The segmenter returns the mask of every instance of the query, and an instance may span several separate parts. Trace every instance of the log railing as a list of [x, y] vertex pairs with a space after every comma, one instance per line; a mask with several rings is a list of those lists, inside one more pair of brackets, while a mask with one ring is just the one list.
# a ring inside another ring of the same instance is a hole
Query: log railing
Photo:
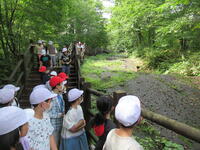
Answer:
[[15, 67], [9, 77], [3, 80], [3, 83], [6, 84], [13, 84], [17, 86], [20, 86], [20, 91], [18, 93], [17, 97], [20, 97], [25, 86], [26, 82], [27, 79], [32, 68], [32, 67], [34, 60], [34, 46], [30, 46], [25, 52], [25, 53], [21, 55], [21, 58], [17, 63]]
[[[151, 121], [159, 125], [175, 132], [183, 136], [200, 143], [200, 130], [196, 128], [192, 127], [188, 125], [175, 120], [171, 119], [167, 117], [153, 112], [146, 109], [142, 108], [142, 116], [146, 119]], [[90, 88], [90, 84], [88, 83], [82, 83], [84, 84], [83, 87], [85, 87], [84, 101], [83, 107], [86, 109], [85, 113], [86, 121], [91, 119], [94, 115], [90, 110], [91, 108], [92, 99], [91, 98], [92, 95], [99, 96], [105, 95], [102, 93], [97, 91]], [[122, 91], [114, 91], [112, 97], [115, 105], [115, 107], [118, 102], [118, 101], [121, 97], [126, 95], [126, 92]], [[94, 137], [90, 137], [93, 139], [94, 141]], [[93, 134], [92, 136], [94, 136]]]

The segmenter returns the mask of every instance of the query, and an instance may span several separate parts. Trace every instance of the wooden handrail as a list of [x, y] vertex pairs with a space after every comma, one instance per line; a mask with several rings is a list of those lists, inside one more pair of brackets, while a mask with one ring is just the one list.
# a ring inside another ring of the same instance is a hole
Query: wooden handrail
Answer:
[[169, 118], [167, 117], [153, 112], [145, 109], [142, 109], [142, 115], [144, 118], [149, 120], [164, 127], [173, 131], [177, 133], [182, 135], [183, 136], [193, 140], [200, 143], [200, 130], [185, 124]]
[[[151, 121], [155, 123], [179, 134], [190, 139], [200, 143], [200, 130], [196, 128], [190, 126], [175, 120], [171, 119], [167, 117], [153, 112], [146, 109], [142, 108], [142, 116], [146, 119]], [[117, 91], [119, 92], [113, 92], [114, 102], [118, 103], [118, 100], [124, 95], [126, 95], [126, 93], [121, 91]], [[99, 96], [106, 95], [102, 93], [93, 89], [89, 88], [86, 89], [86, 90], [88, 94], [93, 94], [97, 96]], [[87, 115], [94, 117], [94, 115], [87, 107]], [[91, 103], [91, 102], [92, 101], [88, 102]], [[85, 99], [87, 99], [86, 97]], [[90, 99], [89, 97], [88, 99]]]
[[16, 74], [20, 67], [23, 63], [23, 59], [20, 59], [13, 71], [9, 77], [8, 80], [10, 83], [13, 79], [13, 78]]
[[92, 94], [96, 96], [101, 96], [105, 95], [105, 94], [96, 90], [89, 88], [86, 89]]

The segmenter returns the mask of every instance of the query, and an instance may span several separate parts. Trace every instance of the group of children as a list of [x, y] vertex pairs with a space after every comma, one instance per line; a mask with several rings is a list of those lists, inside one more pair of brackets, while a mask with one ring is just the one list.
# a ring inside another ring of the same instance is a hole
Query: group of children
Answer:
[[[67, 110], [65, 108], [65, 102], [62, 95], [66, 93], [66, 85], [68, 76], [62, 72], [50, 78], [50, 80], [45, 84], [38, 85], [34, 87], [30, 95], [29, 99], [32, 109], [29, 109], [29, 116], [26, 111], [16, 106], [12, 106], [15, 95], [15, 90], [20, 88], [14, 86], [14, 84], [12, 88], [6, 88], [7, 85], [0, 90], [0, 146], [0, 150], [51, 150], [49, 149], [55, 150], [59, 149], [63, 150], [68, 149], [74, 149], [75, 146], [77, 150], [89, 150], [86, 136], [84, 128], [86, 124], [84, 118], [82, 109], [80, 105], [83, 100], [83, 91], [75, 88], [68, 91]], [[30, 110], [32, 110], [32, 114], [30, 118]]]
[[[0, 89], [0, 133], [0, 149], [5, 150], [58, 150], [56, 149], [65, 150], [89, 150], [88, 143], [85, 132], [86, 121], [85, 123], [83, 112], [80, 104], [83, 102], [83, 91], [75, 88], [68, 91], [68, 97], [67, 106], [66, 108], [62, 96], [64, 90], [63, 86], [66, 82], [66, 78], [62, 78], [59, 76], [55, 76], [50, 79], [49, 83], [52, 89], [50, 90], [44, 85], [39, 85], [34, 88], [30, 95], [29, 100], [33, 108], [24, 110], [16, 106], [12, 106], [15, 95], [15, 92], [18, 87], [12, 86], [12, 88], [4, 88]], [[110, 114], [114, 109], [111, 97], [103, 96], [97, 99], [97, 108], [99, 112], [88, 124], [94, 131], [95, 135], [99, 137], [99, 139], [94, 150], [122, 150], [143, 150], [142, 146], [132, 137], [134, 126], [140, 122], [141, 118], [141, 111], [140, 100], [135, 96], [129, 95], [121, 98], [115, 108], [115, 117], [119, 123], [119, 128], [116, 128], [116, 126], [110, 118]]]

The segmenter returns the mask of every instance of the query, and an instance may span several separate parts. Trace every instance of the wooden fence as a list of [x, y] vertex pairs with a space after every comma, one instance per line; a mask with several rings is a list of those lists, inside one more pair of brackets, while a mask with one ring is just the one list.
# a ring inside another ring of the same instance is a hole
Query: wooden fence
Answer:
[[6, 84], [13, 84], [17, 86], [20, 86], [20, 91], [18, 93], [17, 97], [19, 98], [21, 95], [26, 83], [26, 81], [32, 68], [34, 60], [34, 46], [30, 46], [24, 53], [24, 54], [21, 55], [21, 58], [17, 63], [15, 67], [9, 77], [5, 79], [3, 79], [3, 83]]

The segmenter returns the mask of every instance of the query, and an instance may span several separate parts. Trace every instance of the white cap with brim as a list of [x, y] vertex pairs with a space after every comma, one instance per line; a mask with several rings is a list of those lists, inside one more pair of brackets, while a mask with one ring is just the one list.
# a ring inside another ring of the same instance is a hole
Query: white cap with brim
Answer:
[[126, 95], [128, 96], [124, 96], [121, 98], [120, 99], [115, 109], [115, 118], [123, 125], [127, 127], [133, 125], [135, 123], [139, 120], [141, 114], [141, 110], [140, 101], [138, 97], [131, 95]]
[[16, 92], [12, 89], [2, 88], [4, 89], [0, 89], [0, 102], [1, 104], [5, 104], [13, 100], [15, 93]]
[[38, 44], [42, 44], [42, 40], [38, 40]]
[[68, 101], [70, 102], [74, 101], [82, 96], [82, 95], [84, 91], [82, 90], [76, 89], [78, 88], [73, 88], [75, 89], [71, 89], [68, 93]]
[[51, 41], [48, 42], [49, 45], [53, 45], [53, 42]]
[[16, 92], [20, 90], [20, 87], [16, 87], [16, 86], [12, 84], [8, 84], [6, 85], [2, 88], [11, 89], [12, 89]]
[[67, 48], [63, 48], [62, 51], [62, 52], [66, 52], [67, 50]]
[[38, 84], [40, 85], [36, 85], [33, 89], [34, 90], [40, 88], [45, 88], [47, 87], [43, 84]]
[[51, 71], [50, 74], [50, 76], [57, 76], [57, 72], [55, 71]]
[[30, 93], [30, 97], [29, 99], [31, 104], [38, 104], [45, 101], [49, 99], [51, 99], [57, 96], [57, 94], [55, 94], [51, 93], [48, 89], [44, 88], [38, 88], [34, 90], [33, 90], [31, 94]]
[[14, 130], [23, 125], [29, 121], [31, 117], [31, 113], [33, 117], [34, 114], [34, 111], [32, 110], [31, 112], [31, 108], [29, 111], [28, 109], [29, 113], [30, 114], [27, 114], [27, 110], [24, 110], [20, 108], [13, 106], [7, 106], [9, 107], [4, 107], [0, 109], [0, 135], [3, 135], [8, 133]]

